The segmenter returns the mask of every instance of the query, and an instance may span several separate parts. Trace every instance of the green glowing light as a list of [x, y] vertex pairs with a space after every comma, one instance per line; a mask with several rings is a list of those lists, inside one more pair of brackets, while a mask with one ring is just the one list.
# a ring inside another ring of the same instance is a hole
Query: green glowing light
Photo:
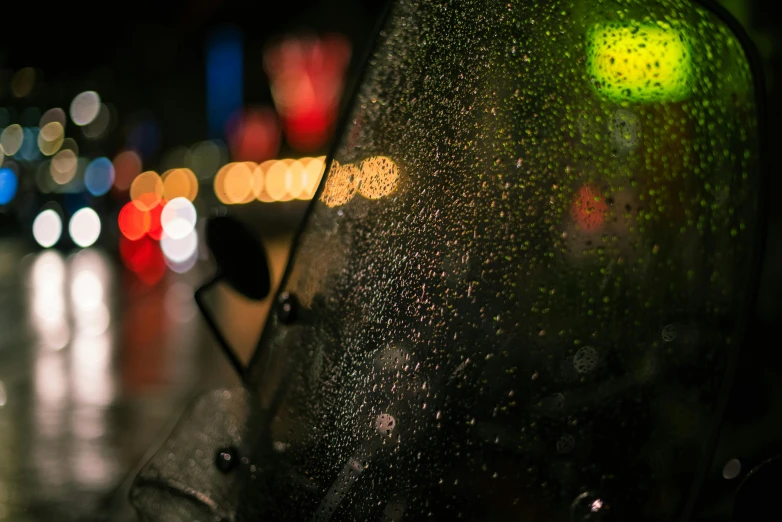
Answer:
[[595, 86], [601, 95], [614, 101], [645, 102], [675, 102], [683, 100], [690, 96], [692, 69], [691, 48], [682, 32], [665, 23], [654, 24], [610, 24], [598, 25], [590, 34], [588, 48], [588, 69], [595, 82]]

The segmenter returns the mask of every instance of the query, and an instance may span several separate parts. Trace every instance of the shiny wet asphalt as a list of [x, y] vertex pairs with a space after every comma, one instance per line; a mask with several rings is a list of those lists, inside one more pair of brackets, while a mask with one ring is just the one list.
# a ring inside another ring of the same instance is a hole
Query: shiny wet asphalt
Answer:
[[[209, 275], [211, 268], [205, 261], [186, 274], [170, 273], [154, 287], [146, 286], [125, 269], [108, 253], [94, 248], [70, 253], [51, 250], [27, 253], [28, 245], [6, 239], [0, 243], [0, 521], [135, 521], [135, 516], [127, 501], [127, 489], [137, 469], [169, 432], [182, 409], [198, 393], [217, 387], [229, 387], [237, 383], [231, 369], [214, 343], [191, 299], [195, 286]], [[246, 356], [256, 340], [269, 304], [248, 303], [220, 289], [212, 299], [229, 337]], [[285, 252], [271, 248], [272, 274], [278, 278], [285, 262]]]

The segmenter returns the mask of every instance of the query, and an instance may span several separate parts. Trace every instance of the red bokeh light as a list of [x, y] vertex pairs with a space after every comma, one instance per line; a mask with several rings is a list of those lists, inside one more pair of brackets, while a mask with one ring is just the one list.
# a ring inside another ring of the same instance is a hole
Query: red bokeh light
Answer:
[[160, 281], [165, 273], [166, 267], [162, 252], [158, 243], [148, 237], [142, 237], [137, 240], [131, 240], [121, 236], [119, 246], [120, 255], [124, 265], [138, 276], [141, 281], [148, 285], [153, 285]]
[[150, 230], [150, 213], [144, 210], [139, 209], [133, 202], [129, 202], [124, 205], [119, 214], [118, 219], [119, 229], [124, 237], [132, 241], [142, 238]]
[[271, 79], [272, 93], [276, 107], [281, 116], [285, 135], [291, 146], [303, 151], [312, 151], [324, 145], [328, 140], [333, 129], [344, 82], [344, 74], [350, 58], [350, 43], [343, 35], [326, 35], [320, 38], [310, 37], [290, 37], [274, 46], [267, 48], [264, 57], [265, 68]]
[[326, 107], [314, 106], [309, 111], [303, 112], [293, 112], [283, 119], [284, 123], [286, 135], [289, 142], [293, 147], [303, 151], [310, 151], [315, 150], [323, 144], [328, 138], [331, 131], [332, 124], [335, 120], [335, 114]]
[[280, 126], [275, 113], [271, 108], [266, 107], [259, 109], [249, 110], [239, 114], [229, 124], [227, 131], [228, 138], [232, 153], [235, 161], [253, 161], [258, 163], [275, 157], [279, 151], [281, 138]]
[[608, 208], [600, 192], [596, 187], [589, 185], [584, 185], [579, 190], [572, 204], [571, 213], [578, 225], [580, 229], [590, 232], [597, 230], [604, 224]]
[[142, 282], [149, 286], [153, 286], [159, 282], [164, 277], [167, 267], [162, 253], [158, 247], [155, 255], [151, 258], [149, 263], [141, 270], [136, 274]]
[[161, 214], [166, 203], [165, 199], [155, 206], [155, 207], [148, 211], [149, 219], [149, 226], [147, 232], [148, 236], [155, 240], [159, 241], [163, 234], [163, 230], [161, 222]]

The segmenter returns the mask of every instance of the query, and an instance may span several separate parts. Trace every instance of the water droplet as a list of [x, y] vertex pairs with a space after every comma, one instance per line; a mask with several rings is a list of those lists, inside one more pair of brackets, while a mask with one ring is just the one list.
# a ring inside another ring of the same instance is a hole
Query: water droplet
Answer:
[[215, 457], [215, 464], [219, 471], [223, 473], [229, 473], [235, 468], [239, 461], [238, 454], [238, 450], [234, 447], [226, 447], [218, 450]]
[[599, 352], [593, 346], [584, 346], [578, 350], [573, 358], [573, 365], [577, 372], [582, 373], [587, 373], [592, 371], [596, 367], [599, 360]]
[[662, 339], [666, 342], [670, 342], [676, 339], [677, 335], [677, 329], [675, 324], [669, 324], [663, 328], [662, 333]]
[[723, 477], [727, 480], [731, 480], [739, 476], [742, 467], [741, 462], [737, 459], [731, 459], [724, 465], [723, 470]]

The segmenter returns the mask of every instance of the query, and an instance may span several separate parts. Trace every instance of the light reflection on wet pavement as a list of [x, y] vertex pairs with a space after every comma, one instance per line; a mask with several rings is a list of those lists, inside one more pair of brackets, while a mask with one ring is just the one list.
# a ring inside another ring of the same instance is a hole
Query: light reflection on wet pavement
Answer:
[[[28, 521], [135, 520], [125, 495], [136, 469], [168, 433], [184, 406], [197, 394], [208, 389], [236, 384], [233, 373], [201, 321], [191, 297], [195, 286], [208, 275], [210, 268], [200, 266], [185, 275], [170, 274], [154, 288], [146, 287], [102, 250], [89, 249], [70, 254], [49, 250], [25, 255], [23, 246], [6, 239], [0, 243], [0, 467], [0, 520]], [[217, 294], [218, 316], [235, 318], [226, 327], [234, 341], [248, 351], [253, 346], [269, 304], [251, 306], [224, 295], [224, 291]], [[278, 251], [271, 256], [275, 279], [280, 275], [286, 255]]]

